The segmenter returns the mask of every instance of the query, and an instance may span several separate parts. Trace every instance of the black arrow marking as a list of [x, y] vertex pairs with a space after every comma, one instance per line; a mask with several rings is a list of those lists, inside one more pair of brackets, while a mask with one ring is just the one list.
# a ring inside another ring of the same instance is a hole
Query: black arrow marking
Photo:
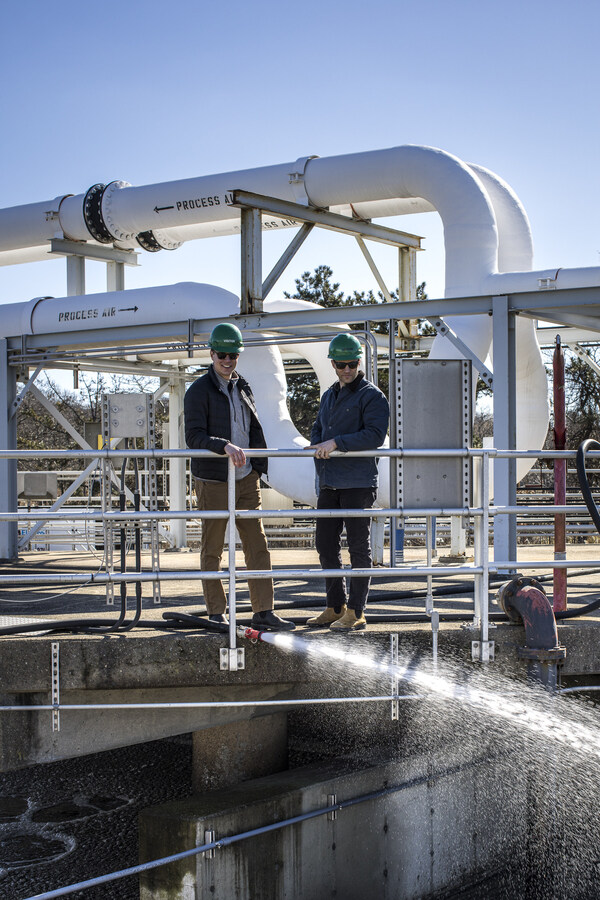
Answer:
[[156, 206], [154, 208], [155, 213], [157, 213], [157, 214], [161, 211], [172, 209], [174, 208], [173, 204], [172, 206], [162, 207], [160, 208]]
[[131, 311], [136, 312], [138, 309], [137, 304], [136, 306], [128, 308], [121, 308], [117, 311]]

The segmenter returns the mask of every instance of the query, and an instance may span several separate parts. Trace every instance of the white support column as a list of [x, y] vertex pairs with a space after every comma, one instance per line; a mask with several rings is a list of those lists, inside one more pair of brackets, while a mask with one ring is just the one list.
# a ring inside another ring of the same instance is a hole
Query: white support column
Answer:
[[261, 213], [259, 209], [241, 208], [241, 289], [240, 312], [244, 315], [263, 312], [262, 287], [262, 246]]
[[[497, 450], [508, 450], [516, 448], [516, 398], [515, 375], [515, 329], [514, 316], [509, 313], [507, 296], [493, 297], [493, 343], [494, 365], [493, 391], [494, 445]], [[516, 459], [495, 459], [494, 464], [494, 502], [496, 506], [512, 506], [516, 504]], [[496, 560], [516, 559], [516, 515], [501, 515], [494, 518], [494, 552]]]
[[121, 291], [125, 289], [125, 267], [124, 263], [116, 261], [107, 262], [107, 292], [117, 291]]
[[85, 257], [76, 255], [66, 255], [67, 277], [67, 296], [81, 296], [86, 293], [85, 284]]
[[[180, 379], [169, 380], [169, 421], [168, 425], [169, 443], [169, 449], [185, 449], [183, 414], [183, 407], [185, 391], [185, 382]], [[168, 459], [169, 479], [169, 509], [182, 510], [186, 508], [186, 460], [182, 457]], [[170, 523], [170, 532], [174, 540], [174, 549], [179, 549], [187, 546], [186, 533], [186, 519], [172, 519]]]
[[[7, 341], [1, 338], [0, 343], [0, 448], [7, 450], [17, 449], [17, 416], [11, 416], [11, 410], [16, 397], [17, 382], [15, 369], [8, 365]], [[14, 512], [17, 508], [17, 459], [0, 459], [0, 512]], [[17, 542], [18, 529], [16, 521], [0, 522], [0, 561], [13, 561], [18, 557]]]

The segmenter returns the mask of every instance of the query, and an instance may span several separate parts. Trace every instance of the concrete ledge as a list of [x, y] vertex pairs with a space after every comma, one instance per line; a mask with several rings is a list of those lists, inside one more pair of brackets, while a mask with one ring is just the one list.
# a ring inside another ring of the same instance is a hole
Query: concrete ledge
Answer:
[[426, 754], [357, 771], [341, 771], [342, 765], [311, 766], [251, 781], [240, 786], [145, 810], [140, 817], [140, 860], [144, 862], [205, 844], [205, 830], [214, 830], [216, 841], [328, 806], [328, 796], [335, 793], [338, 803], [392, 787], [395, 792], [341, 809], [333, 822], [325, 814], [266, 834], [250, 837], [217, 850], [213, 859], [201, 854], [142, 874], [140, 900], [229, 900], [233, 897], [256, 900], [305, 900], [333, 896], [356, 900], [372, 897], [400, 900], [428, 897], [436, 891], [467, 883], [471, 873], [484, 867], [502, 866], [518, 853], [526, 838], [526, 792], [514, 790], [509, 798], [502, 789], [510, 775], [510, 760], [476, 755], [461, 758], [446, 751], [441, 765]]

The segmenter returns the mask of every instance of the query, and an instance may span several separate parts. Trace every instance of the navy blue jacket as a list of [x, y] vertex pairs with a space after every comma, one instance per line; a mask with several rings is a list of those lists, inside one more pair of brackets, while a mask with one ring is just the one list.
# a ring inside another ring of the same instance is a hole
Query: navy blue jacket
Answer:
[[[346, 451], [375, 449], [381, 446], [386, 436], [389, 419], [389, 404], [383, 392], [364, 377], [360, 371], [356, 379], [342, 389], [338, 381], [324, 393], [316, 420], [311, 433], [311, 445], [334, 439], [339, 450]], [[315, 459], [318, 487], [344, 488], [363, 487], [377, 487], [378, 482], [377, 459], [373, 457], [335, 457], [326, 460]]]
[[[191, 449], [206, 449], [225, 456], [225, 448], [231, 437], [230, 412], [230, 403], [228, 398], [221, 390], [217, 376], [211, 364], [207, 373], [194, 381], [186, 392], [184, 403], [185, 435], [187, 446]], [[239, 375], [237, 383], [241, 398], [250, 410], [251, 417], [249, 449], [266, 448], [265, 437], [259, 421], [252, 392], [248, 383], [243, 377]], [[191, 462], [191, 470], [194, 477], [216, 481], [227, 481], [227, 460], [209, 458], [193, 458]], [[267, 472], [267, 458], [252, 458], [252, 468], [261, 475]]]

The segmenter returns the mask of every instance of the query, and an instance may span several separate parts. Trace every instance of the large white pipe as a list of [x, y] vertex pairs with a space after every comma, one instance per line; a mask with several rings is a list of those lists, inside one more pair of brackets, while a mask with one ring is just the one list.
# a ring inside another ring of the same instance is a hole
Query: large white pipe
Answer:
[[[166, 243], [205, 233], [219, 233], [239, 227], [239, 211], [231, 206], [231, 190], [242, 189], [325, 208], [351, 207], [358, 212], [357, 204], [386, 203], [388, 210], [397, 209], [397, 202], [407, 202], [407, 208], [436, 209], [443, 221], [446, 258], [446, 296], [451, 297], [538, 290], [540, 279], [550, 275], [531, 271], [531, 237], [526, 217], [516, 196], [499, 178], [481, 167], [470, 166], [453, 156], [435, 148], [410, 146], [324, 158], [304, 158], [291, 163], [139, 187], [116, 181], [94, 195], [95, 203], [89, 203], [89, 195], [68, 196], [46, 203], [0, 211], [0, 253], [43, 245], [58, 222], [65, 236], [75, 240], [90, 240], [90, 217], [100, 222], [103, 239], [131, 242], [139, 232], [153, 231], [158, 227]], [[531, 450], [542, 445], [546, 426], [547, 394], [541, 361], [532, 333], [522, 340], [523, 327], [519, 325], [519, 343], [527, 384], [519, 385], [517, 418], [521, 423], [535, 418]], [[491, 323], [487, 317], [457, 317], [449, 323], [480, 358], [485, 359], [491, 348]], [[560, 284], [600, 284], [600, 268], [559, 272]], [[434, 355], [455, 355], [447, 341], [435, 347]]]
[[[30, 301], [2, 305], [2, 316], [0, 320], [0, 336], [15, 337], [21, 335], [57, 334], [73, 332], [95, 332], [87, 342], [83, 337], [76, 347], [85, 347], [103, 343], [97, 332], [107, 329], [165, 323], [220, 316], [225, 317], [239, 313], [239, 300], [235, 294], [214, 285], [184, 282], [172, 285], [58, 298], [35, 298]], [[110, 337], [111, 345], [119, 342]], [[187, 329], [183, 338], [187, 339]]]
[[[470, 164], [471, 168], [481, 182], [490, 200], [495, 216], [498, 234], [497, 266], [500, 272], [517, 272], [517, 277], [516, 290], [533, 289], [533, 276], [530, 272], [533, 260], [533, 246], [530, 226], [524, 209], [512, 189], [499, 177], [485, 168]], [[516, 380], [519, 387], [517, 402], [517, 446], [523, 449], [539, 448], [544, 445], [549, 419], [549, 406], [546, 374], [537, 340], [533, 321], [518, 319], [516, 325], [517, 356], [516, 365]], [[492, 358], [492, 320], [487, 316], [476, 316], [465, 322], [459, 317], [448, 317], [446, 321], [451, 328], [460, 332], [462, 337], [484, 362], [489, 354]], [[430, 353], [431, 358], [456, 358], [461, 355], [445, 338], [437, 338]], [[517, 464], [518, 478], [524, 477], [531, 467], [529, 460], [519, 460]], [[485, 280], [489, 283], [503, 284], [506, 275], [493, 273]], [[502, 293], [502, 287], [488, 288], [491, 293]]]
[[[238, 188], [293, 201], [307, 199], [316, 207], [329, 208], [375, 201], [408, 200], [407, 209], [436, 208], [444, 221], [447, 265], [447, 293], [456, 296], [467, 294], [461, 274], [465, 251], [480, 272], [471, 272], [471, 280], [494, 271], [497, 239], [493, 214], [481, 185], [467, 166], [455, 157], [434, 148], [406, 146], [326, 158], [303, 159], [279, 165], [138, 187], [129, 186], [123, 182], [111, 182], [98, 201], [104, 225], [116, 241], [131, 241], [137, 234], [157, 229], [162, 231], [208, 223], [236, 222], [240, 211], [231, 206], [231, 190]], [[56, 200], [0, 211], [0, 252], [40, 246], [60, 229], [68, 239], [85, 241], [90, 239], [90, 210], [83, 214], [87, 193]], [[58, 213], [58, 220], [48, 221], [48, 209]], [[19, 223], [16, 234], [11, 226], [16, 217]], [[99, 209], [91, 204], [96, 217]]]

